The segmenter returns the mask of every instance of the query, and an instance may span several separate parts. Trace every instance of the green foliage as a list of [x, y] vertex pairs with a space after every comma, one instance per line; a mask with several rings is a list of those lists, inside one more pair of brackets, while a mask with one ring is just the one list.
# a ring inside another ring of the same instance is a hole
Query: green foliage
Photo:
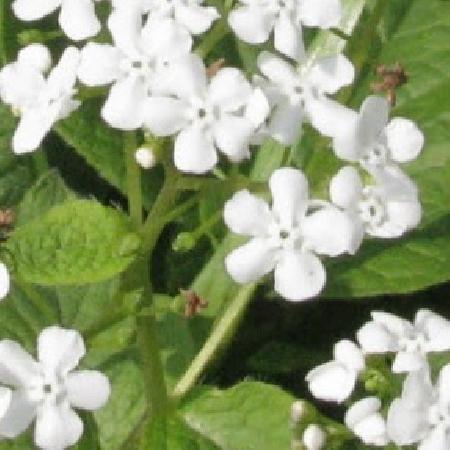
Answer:
[[130, 232], [128, 221], [122, 213], [111, 208], [107, 208], [91, 200], [71, 200], [51, 209], [37, 220], [15, 229], [6, 245], [13, 258], [16, 272], [24, 281], [47, 285], [74, 284], [98, 282], [110, 278], [124, 270], [132, 261], [139, 244], [138, 236]]

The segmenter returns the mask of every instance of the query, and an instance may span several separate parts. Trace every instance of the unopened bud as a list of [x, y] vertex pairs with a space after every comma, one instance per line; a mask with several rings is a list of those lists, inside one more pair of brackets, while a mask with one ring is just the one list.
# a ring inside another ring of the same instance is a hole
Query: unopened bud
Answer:
[[173, 250], [177, 252], [186, 252], [193, 249], [194, 248], [196, 244], [196, 240], [195, 236], [191, 233], [187, 232], [183, 232], [179, 234], [178, 235], [172, 245]]
[[295, 424], [299, 424], [302, 420], [304, 418], [305, 412], [305, 405], [303, 401], [297, 400], [292, 404], [291, 411], [291, 419]]
[[310, 424], [306, 429], [303, 435], [303, 443], [307, 450], [320, 450], [325, 447], [326, 439], [326, 434], [321, 427], [315, 424]]
[[143, 146], [136, 150], [135, 157], [136, 161], [138, 164], [140, 166], [144, 169], [149, 169], [155, 166], [156, 162], [156, 158], [152, 149], [148, 147]]

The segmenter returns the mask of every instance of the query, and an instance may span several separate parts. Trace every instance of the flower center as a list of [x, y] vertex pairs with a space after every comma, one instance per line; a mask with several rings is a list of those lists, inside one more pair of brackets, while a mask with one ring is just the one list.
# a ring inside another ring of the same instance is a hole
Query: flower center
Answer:
[[418, 352], [423, 353], [427, 350], [425, 349], [426, 345], [426, 340], [425, 336], [421, 333], [413, 333], [409, 336], [400, 339], [399, 343], [401, 350], [407, 352], [414, 353]]
[[359, 203], [358, 207], [360, 216], [363, 221], [373, 226], [380, 226], [384, 222], [386, 218], [386, 214], [385, 207], [381, 199], [379, 198], [371, 192], [366, 192], [365, 199]]
[[378, 166], [383, 165], [387, 162], [388, 158], [388, 151], [385, 145], [381, 143], [377, 143], [366, 150], [362, 157], [362, 162], [366, 164], [371, 165]]

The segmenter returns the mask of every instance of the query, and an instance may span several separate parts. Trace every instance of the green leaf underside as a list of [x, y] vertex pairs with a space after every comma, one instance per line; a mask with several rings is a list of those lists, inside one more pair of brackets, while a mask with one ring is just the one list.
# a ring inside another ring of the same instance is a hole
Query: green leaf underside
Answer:
[[72, 200], [55, 207], [36, 220], [16, 229], [7, 243], [7, 247], [13, 256], [16, 270], [20, 277], [25, 281], [33, 283], [47, 285], [80, 284], [98, 282], [110, 278], [124, 270], [131, 262], [139, 244], [139, 238], [130, 232], [128, 219], [117, 210], [105, 207], [94, 201], [84, 200]]

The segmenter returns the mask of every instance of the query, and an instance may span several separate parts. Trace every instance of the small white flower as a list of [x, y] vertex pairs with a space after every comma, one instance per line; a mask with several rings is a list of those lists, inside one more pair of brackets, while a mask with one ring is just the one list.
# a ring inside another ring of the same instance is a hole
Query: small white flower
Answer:
[[257, 63], [260, 71], [265, 78], [256, 76], [253, 82], [261, 87], [269, 100], [272, 110], [266, 129], [261, 131], [268, 134], [285, 145], [291, 145], [298, 139], [303, 121], [307, 119], [322, 132], [322, 128], [329, 132], [331, 123], [334, 127], [338, 127], [337, 123], [345, 119], [347, 109], [326, 97], [327, 94], [334, 94], [341, 88], [351, 83], [354, 78], [354, 68], [350, 61], [343, 55], [332, 56], [317, 60], [313, 65], [300, 64], [295, 66], [280, 57], [268, 52], [261, 52], [258, 57]]
[[283, 297], [292, 301], [300, 301], [311, 298], [319, 294], [325, 285], [326, 275], [323, 264], [316, 254], [334, 257], [346, 253], [353, 253], [359, 244], [355, 244], [354, 226], [348, 216], [330, 204], [322, 201], [316, 208], [309, 196], [307, 179], [301, 171], [290, 168], [282, 168], [275, 171], [270, 178], [269, 184], [272, 195], [272, 209], [266, 202], [244, 190], [237, 192], [224, 206], [224, 220], [228, 227], [235, 233], [252, 237], [248, 243], [238, 248], [228, 255], [225, 262], [227, 270], [233, 279], [239, 283], [246, 283], [255, 281], [274, 270], [275, 290]]
[[304, 432], [303, 437], [303, 443], [307, 450], [320, 450], [324, 448], [326, 441], [327, 435], [319, 425], [315, 424], [310, 424]]
[[149, 169], [155, 166], [156, 162], [156, 159], [154, 153], [151, 148], [145, 147], [141, 147], [136, 150], [135, 155], [136, 162], [144, 169]]
[[89, 86], [98, 86], [112, 84], [107, 101], [102, 109], [102, 118], [113, 127], [125, 130], [132, 130], [142, 127], [143, 121], [143, 109], [146, 99], [157, 90], [160, 82], [159, 74], [162, 68], [167, 68], [173, 59], [190, 52], [192, 44], [192, 39], [186, 31], [174, 25], [173, 21], [165, 18], [156, 23], [148, 24], [143, 27], [140, 12], [133, 8], [126, 8], [126, 14], [119, 11], [113, 11], [109, 18], [109, 26], [115, 45], [94, 43], [88, 43], [81, 52], [81, 62], [78, 74], [80, 81]]
[[177, 168], [182, 171], [200, 174], [211, 170], [218, 161], [217, 149], [221, 151], [233, 162], [239, 162], [250, 156], [249, 144], [256, 128], [263, 122], [268, 112], [269, 106], [263, 93], [258, 89], [254, 89], [239, 70], [234, 68], [225, 68], [220, 70], [209, 80], [202, 60], [194, 55], [189, 55], [173, 64], [165, 73], [165, 89], [169, 95], [154, 96], [146, 101], [144, 125], [156, 136], [167, 136], [176, 134], [174, 150], [174, 161]]
[[441, 352], [450, 350], [450, 321], [426, 309], [420, 309], [417, 313], [413, 323], [389, 313], [379, 312], [372, 312], [372, 320], [364, 325], [357, 333], [358, 341], [365, 353], [381, 354], [390, 352], [397, 353], [393, 365], [393, 372], [398, 373], [415, 371], [427, 367], [428, 365], [426, 356], [428, 352]]
[[381, 407], [382, 405], [380, 400], [375, 397], [367, 397], [353, 404], [346, 413], [344, 421], [348, 428], [367, 445], [384, 446], [388, 444], [389, 440], [386, 429], [386, 423], [380, 412]]
[[394, 400], [389, 409], [387, 420], [387, 429], [389, 437], [399, 446], [405, 446], [421, 442], [417, 450], [448, 450], [450, 446], [450, 363], [441, 370], [436, 386], [432, 387], [428, 371], [424, 370], [409, 373], [405, 381], [401, 397]]
[[83, 423], [73, 408], [78, 408], [92, 411], [101, 408], [106, 402], [110, 394], [110, 385], [107, 377], [97, 371], [87, 370], [75, 370], [80, 360], [85, 354], [85, 347], [82, 337], [77, 331], [64, 329], [54, 326], [42, 330], [38, 339], [38, 361], [34, 360], [18, 343], [8, 340], [0, 341], [0, 382], [12, 388], [11, 405], [0, 420], [0, 437], [13, 438], [25, 431], [32, 422], [36, 420], [34, 439], [37, 446], [45, 450], [62, 449], [74, 445], [80, 438], [83, 432]]
[[0, 262], [0, 300], [2, 300], [8, 295], [10, 288], [10, 279], [9, 272], [7, 268], [4, 264]]
[[62, 29], [68, 37], [74, 40], [82, 40], [95, 35], [100, 31], [101, 25], [95, 14], [95, 5], [94, 0], [14, 0], [12, 5], [15, 15], [20, 19], [26, 21], [32, 21], [40, 19], [54, 12], [60, 7], [59, 23]]
[[359, 224], [361, 230], [372, 236], [382, 238], [396, 238], [415, 228], [419, 225], [422, 214], [421, 204], [418, 195], [417, 188], [411, 179], [396, 166], [371, 167], [370, 172], [375, 182], [373, 185], [364, 186], [358, 172], [354, 167], [346, 166], [339, 171], [333, 178], [330, 184], [330, 195], [332, 202], [347, 211]]
[[305, 48], [302, 33], [302, 26], [326, 28], [338, 26], [342, 15], [341, 0], [241, 0], [242, 5], [231, 11], [228, 19], [230, 26], [240, 39], [251, 44], [261, 44], [267, 41], [273, 30], [274, 36], [274, 45], [276, 50], [293, 59], [298, 60], [305, 55]]
[[363, 353], [354, 343], [348, 340], [340, 340], [334, 347], [334, 360], [316, 367], [307, 374], [306, 379], [308, 383], [309, 389], [316, 398], [327, 401], [341, 403], [350, 397], [355, 387], [359, 375], [365, 368], [365, 362]]
[[38, 44], [33, 44], [20, 51], [16, 62], [6, 65], [0, 72], [0, 96], [2, 101], [12, 106], [14, 112], [20, 115], [20, 121], [13, 139], [13, 149], [15, 153], [21, 154], [36, 150], [55, 122], [68, 116], [80, 105], [80, 101], [74, 100], [76, 77], [79, 61], [79, 52], [75, 47], [70, 47], [65, 50], [59, 62], [50, 72], [47, 77], [44, 76], [50, 65], [51, 59], [50, 54], [47, 48]]
[[333, 147], [336, 154], [341, 159], [352, 162], [359, 162], [365, 166], [381, 166], [394, 163], [405, 163], [417, 158], [424, 145], [424, 136], [413, 121], [402, 118], [394, 118], [389, 123], [389, 115], [390, 109], [387, 99], [376, 96], [369, 96], [362, 105], [359, 114], [352, 111], [345, 126], [341, 126], [340, 136], [333, 136]]

